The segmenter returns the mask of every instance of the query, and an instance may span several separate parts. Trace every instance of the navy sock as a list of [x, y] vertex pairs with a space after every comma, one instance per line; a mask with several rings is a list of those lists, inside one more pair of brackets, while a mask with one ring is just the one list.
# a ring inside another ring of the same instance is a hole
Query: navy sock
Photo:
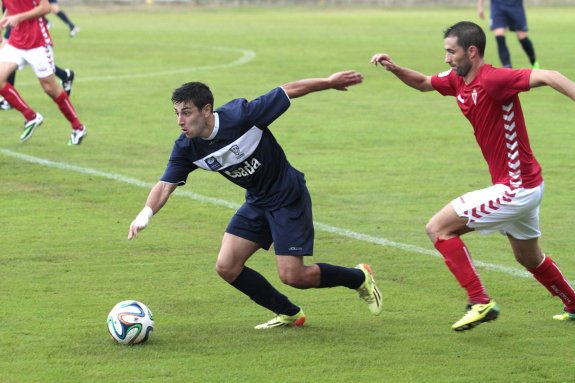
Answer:
[[16, 71], [14, 71], [8, 76], [7, 80], [8, 84], [9, 82], [13, 87], [15, 82]]
[[510, 54], [505, 41], [505, 36], [496, 36], [496, 40], [497, 44], [499, 57], [501, 62], [502, 66], [505, 67], [511, 68], [511, 63]]
[[60, 80], [65, 81], [67, 78], [68, 77], [66, 71], [61, 68], [57, 66], [55, 68], [55, 74]]
[[365, 280], [365, 275], [362, 270], [354, 268], [349, 268], [323, 263], [317, 263], [320, 269], [321, 277], [319, 288], [342, 286], [352, 289], [357, 289]]
[[69, 26], [70, 30], [74, 28], [75, 26], [63, 11], [59, 11], [56, 15]]
[[523, 38], [525, 39], [520, 39], [519, 41], [528, 57], [532, 65], [535, 63], [536, 59], [534, 48], [532, 43], [528, 37]]
[[234, 281], [229, 284], [234, 287], [246, 295], [257, 304], [264, 307], [277, 314], [282, 314], [291, 316], [297, 314], [301, 309], [292, 303], [289, 299], [278, 291], [259, 273], [245, 266], [242, 271]]

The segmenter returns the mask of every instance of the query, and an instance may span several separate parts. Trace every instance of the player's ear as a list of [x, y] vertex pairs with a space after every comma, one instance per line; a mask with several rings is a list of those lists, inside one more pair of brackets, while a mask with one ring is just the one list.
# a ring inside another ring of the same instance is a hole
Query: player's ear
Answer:
[[468, 49], [468, 54], [470, 58], [479, 57], [479, 51], [477, 47], [473, 45], [470, 45]]
[[210, 115], [213, 111], [213, 106], [210, 104], [206, 104], [202, 109], [202, 113], [206, 116]]

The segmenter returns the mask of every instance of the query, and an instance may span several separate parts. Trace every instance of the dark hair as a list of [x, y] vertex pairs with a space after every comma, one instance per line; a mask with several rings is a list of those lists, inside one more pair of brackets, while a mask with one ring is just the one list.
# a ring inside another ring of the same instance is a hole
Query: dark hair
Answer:
[[480, 26], [472, 22], [467, 21], [463, 21], [455, 24], [448, 28], [444, 32], [444, 38], [451, 37], [457, 37], [457, 43], [466, 50], [473, 45], [478, 49], [480, 57], [483, 57], [486, 44], [486, 37], [484, 32]]
[[190, 82], [184, 84], [178, 88], [173, 91], [171, 100], [173, 104], [187, 102], [191, 101], [199, 110], [203, 109], [205, 105], [210, 104], [213, 108], [214, 100], [213, 95], [210, 89], [207, 85], [200, 82]]

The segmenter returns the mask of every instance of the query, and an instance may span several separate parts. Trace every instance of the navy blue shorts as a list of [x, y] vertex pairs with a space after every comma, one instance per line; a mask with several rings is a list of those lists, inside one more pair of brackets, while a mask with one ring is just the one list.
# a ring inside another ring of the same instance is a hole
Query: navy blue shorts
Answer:
[[58, 3], [58, 0], [49, 0], [50, 5], [51, 4]]
[[229, 222], [226, 232], [256, 243], [264, 249], [268, 250], [273, 242], [276, 255], [291, 255], [302, 256], [313, 255], [314, 232], [311, 199], [307, 188], [301, 198], [288, 206], [276, 210], [270, 211], [244, 203]]
[[514, 32], [521, 31], [527, 32], [528, 29], [526, 16], [522, 0], [516, 0], [512, 1], [506, 0], [491, 0], [491, 4], [490, 9], [491, 13], [490, 20], [490, 29], [493, 30], [499, 28], [509, 28], [509, 30]]

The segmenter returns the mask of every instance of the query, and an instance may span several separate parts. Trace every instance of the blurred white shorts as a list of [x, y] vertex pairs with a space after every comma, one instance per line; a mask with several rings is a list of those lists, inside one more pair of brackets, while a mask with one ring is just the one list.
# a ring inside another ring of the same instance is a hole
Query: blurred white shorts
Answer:
[[19, 69], [22, 70], [25, 65], [30, 65], [38, 78], [45, 78], [55, 73], [55, 64], [52, 46], [49, 45], [28, 50], [19, 49], [12, 46], [8, 43], [0, 51], [0, 62], [9, 62], [17, 64]]
[[517, 239], [523, 240], [537, 238], [541, 235], [539, 224], [539, 209], [544, 193], [544, 183], [537, 187], [529, 189], [521, 188], [517, 189], [501, 184], [497, 184], [487, 188], [466, 193], [450, 202], [458, 216], [468, 218], [467, 226], [484, 234], [488, 234], [497, 231], [505, 235], [508, 234]]

